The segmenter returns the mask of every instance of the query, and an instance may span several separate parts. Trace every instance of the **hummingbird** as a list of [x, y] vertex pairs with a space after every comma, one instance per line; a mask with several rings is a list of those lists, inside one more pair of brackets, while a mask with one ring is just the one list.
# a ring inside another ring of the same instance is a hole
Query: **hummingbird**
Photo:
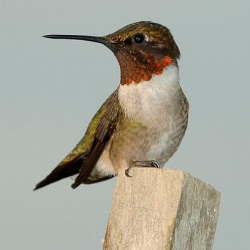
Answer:
[[43, 37], [54, 39], [69, 39], [89, 41], [103, 44], [113, 52], [119, 63], [121, 74], [119, 86], [107, 99], [94, 116], [89, 125], [84, 136], [75, 147], [46, 178], [36, 185], [35, 190], [67, 177], [78, 175], [71, 187], [75, 188], [82, 184], [90, 184], [107, 180], [122, 173], [130, 177], [130, 168], [135, 167], [155, 167], [162, 168], [179, 147], [187, 128], [189, 104], [179, 83], [179, 73], [178, 60], [180, 56], [180, 51], [169, 29], [157, 23], [146, 21], [141, 21], [126, 26], [113, 33], [102, 37], [98, 36], [68, 35], [47, 35]]

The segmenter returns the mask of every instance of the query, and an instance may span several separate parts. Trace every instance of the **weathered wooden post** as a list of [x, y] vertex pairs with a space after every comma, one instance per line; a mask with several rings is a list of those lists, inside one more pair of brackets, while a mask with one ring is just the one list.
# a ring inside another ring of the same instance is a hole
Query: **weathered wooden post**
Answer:
[[112, 204], [103, 249], [108, 250], [208, 250], [212, 249], [216, 228], [219, 211], [220, 197], [220, 192], [208, 184], [196, 178], [185, 172], [179, 170], [140, 168], [133, 168], [131, 171], [132, 178], [128, 178], [123, 174], [118, 175], [116, 186], [114, 192]]

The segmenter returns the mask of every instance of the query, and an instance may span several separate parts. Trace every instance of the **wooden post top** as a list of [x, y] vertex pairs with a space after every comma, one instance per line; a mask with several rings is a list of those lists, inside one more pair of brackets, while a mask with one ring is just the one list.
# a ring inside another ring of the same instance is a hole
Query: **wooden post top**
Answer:
[[220, 197], [220, 192], [210, 185], [181, 170], [160, 169], [146, 168], [133, 168], [130, 172], [132, 176], [131, 178], [125, 176], [124, 171], [118, 175], [113, 197], [112, 205], [103, 249], [108, 250], [208, 250], [212, 249], [219, 211]]

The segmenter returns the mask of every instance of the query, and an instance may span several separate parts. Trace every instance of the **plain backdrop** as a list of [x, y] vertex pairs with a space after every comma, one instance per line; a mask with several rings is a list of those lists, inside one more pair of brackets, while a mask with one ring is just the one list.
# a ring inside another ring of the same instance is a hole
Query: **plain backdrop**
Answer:
[[250, 186], [249, 182], [250, 142], [250, 82], [249, 78], [250, 66], [250, 1], [211, 0], [207, 1], [129, 0], [125, 1], [109, 0], [104, 1], [64, 0], [22, 1], [0, 0], [0, 195], [0, 249], [73, 250], [91, 250], [102, 249], [101, 241], [104, 237], [116, 179], [97, 184], [71, 189], [72, 180], [69, 178], [37, 191], [32, 191], [36, 183], [45, 177], [73, 148], [83, 136], [90, 120], [100, 106], [119, 84], [120, 70], [114, 55], [103, 45], [79, 41], [43, 39], [44, 34], [65, 34], [106, 35], [130, 23], [143, 20], [149, 20], [163, 24], [171, 30], [182, 53], [180, 64], [180, 82], [190, 103], [190, 112], [189, 125], [184, 139], [178, 151], [164, 167], [181, 169], [209, 183], [222, 192], [222, 196], [219, 219], [213, 250], [250, 249], [249, 241], [250, 221]]

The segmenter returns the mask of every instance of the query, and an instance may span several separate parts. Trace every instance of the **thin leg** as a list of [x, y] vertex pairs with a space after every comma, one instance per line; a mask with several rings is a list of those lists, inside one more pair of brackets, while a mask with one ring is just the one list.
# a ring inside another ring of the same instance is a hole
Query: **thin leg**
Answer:
[[160, 167], [157, 161], [153, 160], [149, 161], [132, 161], [131, 165], [130, 166], [130, 167], [125, 170], [125, 175], [128, 177], [133, 177], [130, 174], [130, 172], [131, 168], [136, 167], [141, 167], [160, 168]]

